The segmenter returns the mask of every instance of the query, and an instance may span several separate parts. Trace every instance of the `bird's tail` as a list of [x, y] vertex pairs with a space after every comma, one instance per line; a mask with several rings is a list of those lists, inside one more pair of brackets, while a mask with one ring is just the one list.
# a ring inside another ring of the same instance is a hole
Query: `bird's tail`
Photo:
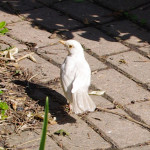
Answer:
[[72, 111], [76, 114], [82, 113], [88, 111], [94, 111], [96, 107], [95, 103], [93, 101], [88, 94], [87, 91], [82, 91], [78, 92], [78, 91], [74, 93], [72, 93], [72, 96], [73, 100], [71, 105], [72, 109]]

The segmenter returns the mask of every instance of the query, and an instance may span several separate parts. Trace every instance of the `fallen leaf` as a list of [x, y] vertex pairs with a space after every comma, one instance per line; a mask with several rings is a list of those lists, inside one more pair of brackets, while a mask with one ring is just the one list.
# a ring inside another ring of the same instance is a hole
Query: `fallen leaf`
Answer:
[[84, 24], [89, 24], [89, 22], [87, 18], [86, 17], [83, 21]]
[[104, 94], [106, 92], [104, 91], [93, 91], [88, 94], [90, 95], [98, 95], [99, 96]]
[[55, 132], [54, 133], [54, 134], [64, 136], [69, 136], [69, 132], [68, 134], [65, 130], [61, 129]]
[[126, 64], [126, 61], [124, 59], [120, 59], [119, 62], [121, 64]]
[[[49, 112], [48, 114], [48, 123], [50, 123], [52, 125], [57, 124], [56, 119], [56, 117], [52, 118], [51, 114]], [[35, 116], [35, 117], [40, 119], [43, 120], [44, 118], [44, 112], [39, 112], [33, 116]]]
[[0, 51], [0, 55], [5, 56], [5, 58], [8, 58], [12, 60], [15, 60], [14, 55], [18, 53], [18, 48], [14, 47], [15, 48], [7, 49], [9, 50]]

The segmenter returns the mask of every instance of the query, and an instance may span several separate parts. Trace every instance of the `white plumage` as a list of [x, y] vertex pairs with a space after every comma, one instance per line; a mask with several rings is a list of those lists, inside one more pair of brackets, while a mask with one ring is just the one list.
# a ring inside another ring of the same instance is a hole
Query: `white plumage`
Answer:
[[65, 41], [60, 41], [61, 43], [65, 45], [65, 46], [68, 51], [68, 55], [65, 60], [61, 67], [61, 79], [62, 85], [66, 98], [70, 104], [71, 110], [76, 114], [82, 113], [86, 111], [94, 111], [96, 107], [95, 103], [92, 100], [89, 96], [88, 93], [88, 89], [90, 85], [91, 77], [91, 71], [89, 66], [86, 60], [85, 61], [84, 53], [83, 49], [80, 43], [74, 40], [69, 40]]

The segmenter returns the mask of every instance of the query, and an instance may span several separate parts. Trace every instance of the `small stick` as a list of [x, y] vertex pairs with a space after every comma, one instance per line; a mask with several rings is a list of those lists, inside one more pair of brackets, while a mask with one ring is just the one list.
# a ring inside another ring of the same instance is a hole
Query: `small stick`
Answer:
[[28, 54], [27, 54], [17, 59], [16, 62], [17, 62], [28, 57], [30, 57], [30, 55], [35, 54], [33, 52]]

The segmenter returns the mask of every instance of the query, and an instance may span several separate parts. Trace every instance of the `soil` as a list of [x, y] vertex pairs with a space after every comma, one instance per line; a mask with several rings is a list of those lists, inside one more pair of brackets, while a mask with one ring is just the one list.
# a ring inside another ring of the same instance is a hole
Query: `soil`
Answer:
[[[27, 130], [33, 130], [39, 128], [43, 129], [42, 128], [43, 119], [44, 113], [44, 108], [46, 96], [47, 96], [52, 100], [48, 103], [50, 103], [49, 118], [49, 124], [53, 125], [60, 122], [58, 121], [65, 115], [66, 117], [68, 109], [67, 109], [66, 105], [66, 100], [62, 95], [58, 93], [50, 87], [58, 87], [59, 85], [59, 81], [48, 83], [50, 85], [41, 85], [36, 82], [36, 77], [35, 79], [31, 81], [32, 75], [31, 73], [23, 71], [21, 68], [19, 68], [18, 64], [11, 61], [7, 61], [3, 60], [0, 59], [0, 88], [3, 92], [4, 93], [0, 95], [0, 98], [1, 102], [5, 102], [8, 104], [9, 108], [6, 113], [7, 117], [7, 118], [3, 120], [1, 118], [0, 123], [0, 147], [6, 148], [10, 148], [7, 143], [6, 140], [11, 134], [15, 132], [17, 134]], [[56, 120], [56, 116], [57, 118], [57, 123]]]

